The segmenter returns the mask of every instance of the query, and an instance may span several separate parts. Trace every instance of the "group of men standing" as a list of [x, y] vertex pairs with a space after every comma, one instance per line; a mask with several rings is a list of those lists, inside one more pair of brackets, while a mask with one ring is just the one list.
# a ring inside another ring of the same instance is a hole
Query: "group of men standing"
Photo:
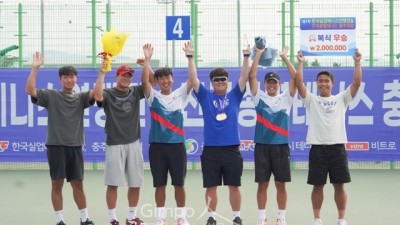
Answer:
[[[238, 82], [228, 91], [229, 73], [223, 68], [213, 69], [209, 74], [212, 90], [207, 89], [198, 79], [194, 59], [194, 50], [191, 42], [184, 43], [183, 50], [188, 60], [188, 77], [185, 83], [173, 91], [173, 71], [167, 67], [158, 68], [155, 72], [149, 67], [154, 50], [152, 44], [144, 44], [143, 49], [144, 58], [138, 58], [137, 63], [143, 66], [140, 85], [131, 85], [134, 69], [128, 65], [119, 66], [115, 74], [116, 86], [111, 88], [104, 88], [105, 66], [107, 62], [103, 61], [94, 89], [86, 92], [75, 93], [73, 89], [77, 81], [77, 70], [71, 66], [65, 66], [59, 69], [59, 74], [62, 90], [36, 89], [36, 80], [39, 68], [43, 63], [43, 56], [38, 52], [33, 55], [32, 69], [27, 81], [26, 89], [33, 103], [46, 108], [48, 112], [48, 122], [46, 146], [52, 184], [51, 197], [57, 225], [64, 225], [62, 188], [65, 180], [71, 183], [74, 199], [80, 212], [81, 225], [95, 225], [88, 215], [83, 182], [84, 173], [82, 147], [84, 143], [83, 118], [84, 110], [95, 103], [104, 109], [106, 120], [105, 126], [106, 140], [104, 182], [107, 187], [106, 196], [110, 225], [119, 225], [116, 209], [118, 187], [128, 184], [127, 196], [129, 207], [125, 221], [125, 225], [141, 225], [145, 223], [136, 216], [140, 190], [143, 180], [143, 156], [140, 142], [139, 101], [144, 98], [150, 109], [151, 126], [149, 136], [149, 161], [155, 189], [155, 197], [157, 217], [156, 225], [166, 225], [166, 187], [169, 173], [175, 193], [177, 225], [189, 225], [185, 211], [186, 195], [184, 186], [186, 173], [187, 160], [184, 142], [183, 111], [189, 95], [193, 92], [202, 109], [204, 124], [204, 141], [201, 162], [205, 200], [208, 212], [207, 225], [216, 225], [216, 210], [218, 202], [217, 187], [223, 185], [227, 186], [229, 191], [229, 200], [233, 215], [232, 220], [234, 225], [242, 225], [240, 188], [243, 165], [243, 159], [239, 150], [240, 140], [238, 121], [239, 107], [246, 90], [246, 84], [249, 79], [251, 94], [257, 115], [254, 142], [255, 182], [259, 183], [256, 196], [258, 208], [258, 225], [267, 225], [266, 213], [267, 191], [272, 174], [277, 192], [278, 213], [275, 225], [286, 225], [285, 215], [288, 195], [284, 184], [291, 181], [289, 139], [289, 120], [290, 110], [297, 90], [307, 110], [309, 120], [307, 143], [311, 145], [309, 160], [308, 184], [314, 185], [311, 196], [314, 218], [311, 225], [321, 225], [320, 212], [323, 199], [323, 188], [326, 183], [328, 174], [335, 191], [335, 200], [338, 211], [338, 225], [347, 225], [344, 219], [347, 199], [344, 183], [350, 182], [347, 155], [344, 145], [347, 141], [345, 126], [345, 113], [350, 101], [354, 98], [361, 83], [361, 55], [357, 50], [353, 58], [355, 67], [352, 84], [344, 91], [334, 96], [331, 92], [334, 82], [334, 75], [328, 71], [321, 71], [316, 78], [319, 96], [309, 92], [303, 84], [303, 66], [304, 58], [301, 51], [297, 55], [297, 71], [287, 58], [288, 47], [284, 48], [280, 56], [287, 66], [290, 76], [288, 89], [280, 92], [281, 81], [279, 74], [272, 72], [266, 73], [263, 81], [265, 92], [259, 87], [257, 79], [258, 62], [264, 50], [255, 48], [255, 56], [250, 67], [250, 46], [243, 50], [243, 62]], [[155, 89], [156, 84], [160, 90]]]

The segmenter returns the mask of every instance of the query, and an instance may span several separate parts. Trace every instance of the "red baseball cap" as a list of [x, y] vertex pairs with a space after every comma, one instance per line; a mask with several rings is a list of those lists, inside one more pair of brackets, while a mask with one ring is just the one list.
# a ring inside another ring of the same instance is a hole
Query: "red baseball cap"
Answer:
[[129, 73], [132, 77], [134, 73], [134, 69], [130, 66], [125, 64], [122, 65], [117, 68], [117, 75], [123, 75]]

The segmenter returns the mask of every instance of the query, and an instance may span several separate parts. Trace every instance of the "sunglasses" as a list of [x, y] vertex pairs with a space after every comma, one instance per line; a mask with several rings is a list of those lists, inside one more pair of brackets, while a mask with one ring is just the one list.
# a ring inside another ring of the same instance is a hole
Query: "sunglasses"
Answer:
[[214, 82], [223, 82], [227, 81], [227, 78], [225, 77], [216, 77], [211, 80]]

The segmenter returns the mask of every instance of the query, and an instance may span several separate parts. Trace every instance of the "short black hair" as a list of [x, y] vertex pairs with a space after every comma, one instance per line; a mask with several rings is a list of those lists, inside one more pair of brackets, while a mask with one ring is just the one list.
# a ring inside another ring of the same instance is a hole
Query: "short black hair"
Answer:
[[229, 76], [227, 71], [223, 68], [215, 68], [215, 69], [211, 71], [209, 75], [211, 81], [214, 77], [219, 77], [224, 76], [228, 78]]
[[329, 77], [333, 84], [334, 82], [334, 76], [332, 72], [324, 70], [325, 71], [320, 71], [317, 75], [316, 79], [317, 81], [320, 75], [325, 75], [329, 76]]
[[64, 67], [59, 68], [59, 77], [61, 78], [62, 75], [73, 75], [77, 76], [77, 72], [76, 68], [75, 68], [72, 66], [62, 66]]
[[165, 76], [169, 76], [169, 75], [173, 76], [172, 70], [168, 67], [164, 67], [157, 69], [154, 74], [155, 78], [158, 79], [160, 77]]

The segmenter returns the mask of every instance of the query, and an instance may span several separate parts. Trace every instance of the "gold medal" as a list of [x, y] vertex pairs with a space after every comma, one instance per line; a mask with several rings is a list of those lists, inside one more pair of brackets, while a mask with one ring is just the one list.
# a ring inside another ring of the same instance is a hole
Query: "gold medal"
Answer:
[[218, 115], [217, 113], [216, 120], [218, 121], [222, 121], [226, 119], [227, 117], [228, 116], [224, 113], [219, 113]]

